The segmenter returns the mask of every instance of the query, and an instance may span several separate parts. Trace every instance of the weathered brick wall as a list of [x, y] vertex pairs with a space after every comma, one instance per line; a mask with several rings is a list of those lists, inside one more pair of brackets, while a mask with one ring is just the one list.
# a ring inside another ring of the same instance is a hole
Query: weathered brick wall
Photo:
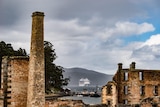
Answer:
[[3, 104], [3, 100], [0, 100], [0, 107], [4, 107]]
[[29, 61], [28, 57], [11, 57], [11, 84], [12, 82], [11, 87], [11, 103], [12, 107], [26, 107], [27, 99], [27, 94], [28, 78], [28, 66], [29, 64], [28, 59]]
[[[29, 58], [28, 57], [20, 56], [17, 56], [13, 57], [3, 57], [2, 70], [2, 85], [3, 95], [4, 93], [4, 72], [7, 72], [7, 91], [6, 89], [7, 93], [7, 97], [9, 97], [9, 99], [7, 99], [7, 107], [26, 107], [27, 101], [27, 94], [28, 78], [28, 68], [29, 60], [28, 62]], [[5, 99], [4, 100], [5, 102]]]
[[160, 70], [145, 70], [144, 73], [144, 80], [142, 80], [142, 83], [146, 84], [145, 85], [145, 94], [144, 98], [148, 97], [155, 96], [154, 93], [153, 94], [154, 86], [158, 86], [158, 94], [156, 96], [160, 96]]
[[[130, 104], [136, 104], [138, 103], [143, 99], [147, 97], [155, 96], [154, 95], [153, 90], [154, 92], [154, 87], [155, 85], [159, 87], [160, 88], [160, 71], [156, 70], [136, 70], [134, 71], [129, 71], [129, 79], [127, 83], [125, 83], [129, 86], [128, 90], [129, 92], [127, 96], [127, 97], [130, 101], [129, 100]], [[143, 86], [144, 86], [144, 93], [142, 96], [140, 93], [140, 87]], [[143, 80], [140, 80], [139, 77], [139, 72], [143, 72]], [[158, 91], [158, 95], [160, 95], [160, 90]]]
[[30, 51], [29, 68], [28, 85], [27, 105], [27, 107], [44, 107], [45, 103], [45, 82], [44, 59], [44, 42], [43, 27], [44, 13], [42, 12], [34, 12], [32, 15], [32, 29], [31, 44]]
[[[117, 85], [114, 81], [110, 81], [106, 84], [108, 85], [103, 86], [102, 90], [101, 101], [102, 99], [102, 104], [106, 104], [114, 107], [116, 106], [118, 100], [117, 97]], [[108, 91], [108, 88], [110, 88], [111, 93], [110, 91], [110, 93], [106, 92]], [[109, 87], [107, 86], [111, 86]], [[111, 104], [108, 104], [109, 103]]]
[[[114, 81], [117, 83], [118, 101], [119, 104], [124, 104], [126, 102], [127, 104], [131, 104], [131, 105], [135, 104], [139, 104], [141, 100], [148, 97], [155, 96], [160, 96], [160, 70], [153, 70], [137, 69], [135, 68], [135, 64], [133, 61], [130, 66], [130, 68], [122, 68], [122, 63], [118, 64], [118, 69], [116, 74], [114, 75], [113, 80]], [[155, 95], [153, 91], [154, 91], [154, 86], [159, 87], [157, 88], [158, 90], [157, 95]], [[140, 80], [140, 71], [142, 73], [142, 77]], [[143, 86], [143, 94], [140, 93], [142, 93], [141, 89]], [[127, 87], [126, 89], [127, 91], [125, 95], [125, 87]]]
[[102, 104], [106, 104], [107, 102], [107, 84], [102, 87], [101, 98], [101, 102]]
[[140, 104], [141, 106], [142, 107], [160, 107], [160, 96], [156, 96], [152, 97], [149, 97], [142, 100]]
[[[122, 81], [122, 88], [124, 85], [128, 86], [128, 93], [129, 94], [125, 95], [123, 93], [122, 100], [124, 99], [127, 99], [128, 100], [128, 104], [138, 104], [141, 98], [140, 91], [140, 84], [141, 84], [138, 77], [139, 77], [139, 72], [137, 71], [129, 71], [128, 74], [128, 80], [126, 81]], [[124, 91], [124, 88], [121, 90]]]

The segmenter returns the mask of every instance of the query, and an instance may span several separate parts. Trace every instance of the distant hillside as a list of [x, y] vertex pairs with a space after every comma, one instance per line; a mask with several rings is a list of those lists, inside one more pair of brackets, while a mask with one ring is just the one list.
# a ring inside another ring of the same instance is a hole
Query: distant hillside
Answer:
[[94, 85], [93, 86], [97, 85], [101, 86], [105, 85], [108, 81], [112, 80], [112, 76], [114, 75], [109, 75], [102, 73], [91, 70], [89, 70], [81, 68], [65, 68], [65, 72], [63, 74], [65, 78], [70, 78], [70, 81], [68, 86], [78, 86], [79, 82], [80, 79], [83, 78], [87, 78], [89, 79], [91, 83], [90, 85]]

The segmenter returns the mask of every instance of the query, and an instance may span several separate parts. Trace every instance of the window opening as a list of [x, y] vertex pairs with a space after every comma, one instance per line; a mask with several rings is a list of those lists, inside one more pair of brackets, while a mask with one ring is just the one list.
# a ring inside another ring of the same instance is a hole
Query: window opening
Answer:
[[124, 80], [127, 81], [128, 79], [128, 72], [124, 72]]
[[144, 79], [143, 76], [143, 72], [141, 70], [139, 73], [139, 80], [143, 80]]
[[158, 107], [158, 105], [156, 104], [152, 104], [152, 107]]
[[140, 105], [138, 104], [136, 104], [135, 107], [140, 107]]
[[155, 96], [158, 95], [158, 86], [154, 86], [153, 93]]
[[123, 99], [123, 104], [128, 104], [128, 100], [126, 98], [124, 101]]
[[108, 100], [108, 105], [111, 105], [111, 101]]
[[111, 89], [112, 85], [108, 85], [107, 88], [107, 94], [111, 94], [112, 93]]
[[144, 95], [145, 93], [145, 86], [140, 86], [140, 95]]
[[124, 94], [127, 95], [128, 93], [128, 86], [126, 86], [128, 85], [124, 86]]

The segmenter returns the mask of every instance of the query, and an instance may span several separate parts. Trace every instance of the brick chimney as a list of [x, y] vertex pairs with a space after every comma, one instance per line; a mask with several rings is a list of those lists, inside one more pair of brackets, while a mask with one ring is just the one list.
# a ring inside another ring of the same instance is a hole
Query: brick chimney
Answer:
[[134, 70], [135, 68], [136, 63], [134, 62], [133, 61], [130, 65], [130, 70]]
[[32, 31], [31, 40], [30, 53], [29, 66], [28, 83], [27, 103], [27, 107], [45, 107], [45, 83], [44, 60], [44, 40], [43, 27], [44, 13], [42, 12], [34, 12], [32, 15]]
[[118, 71], [122, 70], [122, 66], [123, 64], [122, 63], [118, 63]]

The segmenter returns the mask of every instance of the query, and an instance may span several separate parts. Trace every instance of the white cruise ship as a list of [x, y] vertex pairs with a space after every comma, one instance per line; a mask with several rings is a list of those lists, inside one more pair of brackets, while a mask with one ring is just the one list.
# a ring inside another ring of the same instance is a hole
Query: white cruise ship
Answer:
[[89, 86], [90, 84], [90, 80], [87, 78], [81, 78], [79, 81], [79, 86]]

